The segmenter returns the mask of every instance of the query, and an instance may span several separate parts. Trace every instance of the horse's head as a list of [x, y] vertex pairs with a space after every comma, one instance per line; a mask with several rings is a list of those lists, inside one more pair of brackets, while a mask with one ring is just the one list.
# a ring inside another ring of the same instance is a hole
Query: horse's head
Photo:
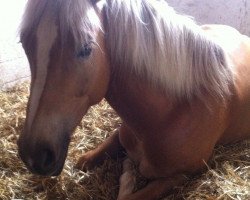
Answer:
[[79, 122], [90, 106], [97, 103], [104, 97], [108, 87], [109, 75], [108, 63], [105, 54], [104, 39], [99, 18], [99, 11], [96, 5], [96, 1], [87, 1], [77, 0], [71, 1], [63, 0], [51, 1], [29, 0], [21, 29], [21, 41], [29, 61], [32, 75], [30, 94], [24, 131], [20, 136], [18, 144], [19, 148], [19, 154], [26, 165], [32, 172], [44, 175], [58, 175], [62, 170], [66, 156], [71, 134]]

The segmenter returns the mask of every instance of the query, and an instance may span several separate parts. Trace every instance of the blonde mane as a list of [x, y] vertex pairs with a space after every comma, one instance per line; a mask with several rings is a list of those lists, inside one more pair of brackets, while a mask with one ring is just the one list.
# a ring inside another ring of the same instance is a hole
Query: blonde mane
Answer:
[[217, 97], [224, 97], [230, 94], [229, 87], [233, 80], [233, 74], [227, 63], [224, 52], [220, 46], [206, 36], [199, 26], [191, 19], [185, 16], [179, 15], [163, 0], [108, 0], [105, 8], [106, 20], [107, 43], [109, 52], [114, 73], [119, 73], [115, 76], [128, 76], [129, 72], [137, 75], [151, 84], [178, 98], [192, 98], [194, 95], [202, 98], [205, 91]]
[[90, 1], [84, 0], [29, 0], [26, 6], [26, 10], [20, 28], [20, 38], [24, 40], [28, 38], [33, 32], [39, 24], [41, 18], [45, 12], [44, 11], [49, 9], [51, 14], [56, 16], [53, 17], [58, 20], [59, 24], [57, 24], [60, 34], [62, 42], [66, 41], [68, 35], [71, 33], [76, 44], [82, 45], [84, 43], [95, 38], [96, 29], [101, 28], [101, 23], [97, 15], [93, 6]]

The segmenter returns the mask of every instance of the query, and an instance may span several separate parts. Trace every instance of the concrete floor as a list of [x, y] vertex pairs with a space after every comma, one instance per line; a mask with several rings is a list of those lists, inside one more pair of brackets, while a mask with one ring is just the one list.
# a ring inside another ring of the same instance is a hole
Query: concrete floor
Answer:
[[24, 80], [29, 79], [30, 75], [28, 64], [27, 60], [20, 43], [19, 44], [18, 32], [18, 28], [23, 11], [27, 0], [0, 0], [0, 90], [6, 88]]

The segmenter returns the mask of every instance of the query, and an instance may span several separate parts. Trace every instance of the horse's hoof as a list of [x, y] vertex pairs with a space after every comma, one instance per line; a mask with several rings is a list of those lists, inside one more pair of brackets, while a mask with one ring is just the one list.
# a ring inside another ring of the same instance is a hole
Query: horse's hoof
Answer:
[[82, 155], [79, 159], [76, 165], [75, 164], [75, 168], [80, 170], [84, 172], [85, 172], [92, 169], [96, 166], [96, 164], [94, 160], [95, 160], [89, 151], [87, 154], [86, 152], [83, 156]]

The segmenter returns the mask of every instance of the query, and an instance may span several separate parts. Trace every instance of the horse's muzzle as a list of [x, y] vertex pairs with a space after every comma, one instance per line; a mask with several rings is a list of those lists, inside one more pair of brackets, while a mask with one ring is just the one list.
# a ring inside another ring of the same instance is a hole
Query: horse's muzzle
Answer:
[[24, 140], [24, 138], [20, 137], [18, 143], [19, 151], [19, 155], [26, 166], [32, 173], [44, 176], [56, 176], [60, 174], [63, 168], [65, 160], [67, 153], [69, 141], [64, 141], [64, 144], [60, 144], [60, 148], [54, 148], [56, 147], [48, 142], [46, 142], [39, 140], [35, 142], [34, 141]]

